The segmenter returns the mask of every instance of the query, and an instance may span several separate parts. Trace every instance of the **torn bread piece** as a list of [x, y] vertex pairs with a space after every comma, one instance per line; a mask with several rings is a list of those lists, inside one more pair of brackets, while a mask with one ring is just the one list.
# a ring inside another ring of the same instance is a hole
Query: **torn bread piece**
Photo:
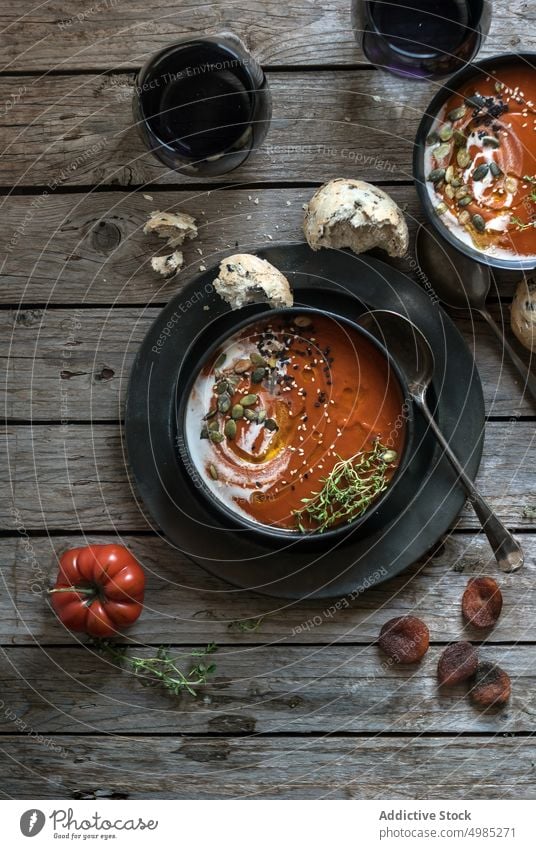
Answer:
[[224, 259], [220, 264], [218, 277], [214, 281], [214, 287], [217, 293], [234, 309], [239, 309], [248, 303], [268, 302], [271, 307], [289, 307], [293, 305], [293, 295], [288, 281], [280, 271], [267, 261], [250, 254], [237, 254]]
[[387, 193], [372, 184], [358, 180], [339, 178], [330, 181], [319, 188], [305, 207], [305, 215], [303, 228], [306, 240], [313, 250], [318, 250], [323, 247], [338, 248], [348, 248], [358, 254], [376, 247], [382, 248], [391, 256], [402, 256], [407, 252], [409, 240], [408, 228], [401, 209]]
[[158, 256], [153, 256], [151, 259], [151, 265], [153, 270], [165, 277], [171, 277], [179, 272], [183, 265], [184, 260], [182, 251], [177, 250], [168, 255]]
[[522, 280], [517, 287], [511, 309], [511, 327], [514, 334], [520, 343], [528, 350], [536, 353], [536, 280]]
[[150, 215], [148, 220], [144, 226], [143, 231], [146, 234], [155, 234], [161, 238], [167, 240], [167, 245], [171, 248], [175, 248], [183, 244], [187, 240], [195, 239], [199, 233], [193, 217], [186, 213], [181, 212], [177, 213], [154, 211]]

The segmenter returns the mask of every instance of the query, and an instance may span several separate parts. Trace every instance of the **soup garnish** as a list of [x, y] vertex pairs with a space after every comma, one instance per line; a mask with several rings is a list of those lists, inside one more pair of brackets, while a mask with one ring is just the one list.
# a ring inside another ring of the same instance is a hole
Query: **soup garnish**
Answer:
[[507, 258], [536, 256], [536, 71], [527, 65], [511, 64], [487, 75], [474, 77], [453, 93], [441, 110], [427, 141], [425, 160], [427, 187], [436, 212], [448, 228], [462, 241], [490, 255]]
[[387, 487], [399, 463], [405, 437], [405, 419], [400, 388], [387, 358], [364, 334], [344, 322], [314, 312], [261, 319], [230, 338], [211, 358], [194, 381], [186, 409], [186, 437], [193, 465], [213, 494], [230, 510], [257, 523], [295, 531], [319, 533], [355, 519], [367, 510]]

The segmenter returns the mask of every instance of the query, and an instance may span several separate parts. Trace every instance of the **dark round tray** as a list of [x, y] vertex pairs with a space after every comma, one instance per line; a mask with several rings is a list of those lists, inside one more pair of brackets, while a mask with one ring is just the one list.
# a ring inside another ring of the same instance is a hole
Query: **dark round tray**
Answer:
[[[379, 509], [351, 535], [335, 546], [325, 547], [319, 536], [318, 545], [305, 550], [296, 545], [274, 547], [256, 539], [251, 533], [224, 526], [195, 489], [177, 449], [176, 390], [182, 367], [206, 350], [207, 341], [232, 328], [247, 312], [232, 312], [211, 287], [216, 274], [214, 267], [190, 283], [164, 308], [145, 337], [133, 367], [128, 390], [125, 427], [128, 456], [141, 497], [154, 520], [167, 539], [182, 554], [235, 586], [282, 598], [331, 597], [376, 584], [396, 574], [423, 555], [441, 537], [460, 511], [466, 498], [455, 475], [418, 412], [415, 416], [414, 451], [407, 468], [394, 487], [388, 517]], [[271, 246], [256, 253], [276, 266], [290, 279], [297, 305], [329, 308], [332, 313], [355, 318], [368, 308], [393, 309], [407, 316], [421, 329], [434, 349], [436, 371], [429, 397], [436, 418], [470, 477], [475, 477], [480, 462], [485, 420], [481, 385], [472, 355], [452, 322], [420, 286], [390, 266], [367, 255], [358, 256], [342, 251], [312, 252], [306, 244]], [[246, 308], [253, 315], [266, 309], [265, 304]]]

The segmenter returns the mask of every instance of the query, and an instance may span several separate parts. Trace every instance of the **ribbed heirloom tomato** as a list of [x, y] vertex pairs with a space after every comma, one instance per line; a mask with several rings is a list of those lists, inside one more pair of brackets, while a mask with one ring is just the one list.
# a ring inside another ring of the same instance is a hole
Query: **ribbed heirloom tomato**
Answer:
[[84, 632], [95, 637], [109, 637], [136, 621], [142, 610], [145, 585], [144, 571], [132, 554], [123, 545], [109, 544], [105, 545], [92, 545], [68, 550], [60, 557], [60, 567], [55, 587], [50, 591], [52, 606], [61, 622], [70, 630]]

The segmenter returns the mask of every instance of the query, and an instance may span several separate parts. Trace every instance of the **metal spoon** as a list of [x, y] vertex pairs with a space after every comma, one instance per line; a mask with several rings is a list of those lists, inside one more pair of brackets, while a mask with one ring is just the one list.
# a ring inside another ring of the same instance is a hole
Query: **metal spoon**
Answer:
[[522, 548], [502, 523], [478, 491], [453, 452], [428, 407], [426, 399], [426, 393], [432, 379], [434, 370], [434, 359], [432, 349], [423, 334], [410, 320], [395, 312], [384, 310], [375, 310], [364, 314], [359, 319], [359, 324], [378, 338], [392, 355], [406, 376], [410, 396], [424, 416], [441, 447], [457, 473], [460, 481], [490, 543], [500, 569], [505, 572], [514, 572], [524, 564], [524, 558]]
[[491, 281], [489, 269], [452, 248], [444, 239], [440, 240], [422, 225], [418, 231], [416, 241], [416, 255], [418, 264], [429, 279], [439, 298], [448, 306], [456, 309], [469, 307], [479, 313], [485, 320], [499, 341], [523, 380], [524, 388], [536, 401], [536, 377], [531, 372], [506, 339], [503, 332], [489, 313], [486, 303]]

